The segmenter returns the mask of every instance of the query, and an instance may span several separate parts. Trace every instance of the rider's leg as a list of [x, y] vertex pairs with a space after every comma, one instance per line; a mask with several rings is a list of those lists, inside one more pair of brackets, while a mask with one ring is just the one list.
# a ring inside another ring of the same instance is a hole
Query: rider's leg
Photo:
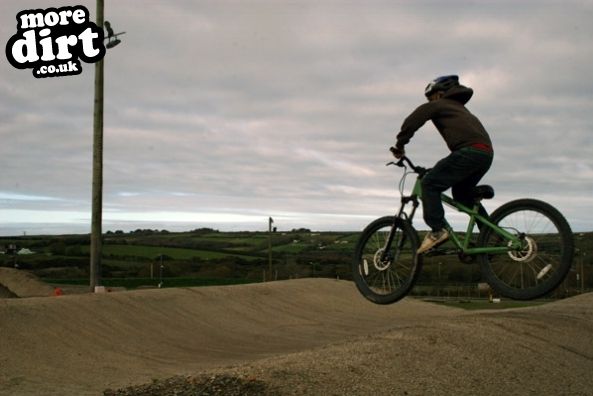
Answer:
[[455, 172], [451, 172], [451, 167], [455, 162], [453, 153], [437, 163], [422, 179], [422, 190], [423, 216], [426, 223], [431, 229], [426, 235], [417, 252], [419, 254], [423, 253], [443, 242], [447, 240], [449, 235], [445, 227], [444, 209], [441, 200], [441, 193], [450, 187], [457, 180], [454, 178]]
[[[473, 188], [477, 186], [479, 182], [489, 169], [492, 162], [492, 156], [484, 156], [482, 153], [472, 154], [477, 157], [474, 168], [475, 172], [460, 182], [452, 186], [452, 195], [454, 200], [461, 203], [470, 208], [474, 206], [475, 202], [472, 193]], [[487, 218], [488, 214], [483, 205], [479, 204], [478, 213], [482, 216]], [[481, 228], [482, 224], [478, 221], [478, 227]]]
[[473, 164], [469, 161], [459, 152], [455, 151], [435, 164], [435, 166], [422, 178], [422, 198], [424, 218], [425, 222], [435, 232], [445, 228], [444, 212], [443, 205], [441, 201], [441, 194], [450, 187], [459, 183], [472, 174], [473, 170]]
[[[482, 171], [478, 172], [467, 179], [453, 186], [452, 187], [452, 193], [453, 199], [462, 204], [470, 208], [472, 208], [475, 204], [474, 198], [472, 194], [472, 189], [477, 186], [480, 180], [487, 171], [489, 167]], [[488, 218], [488, 214], [483, 205], [480, 202], [478, 209], [478, 213], [482, 216]], [[482, 227], [482, 223], [478, 222], [478, 227], [481, 228]]]
[[435, 232], [445, 228], [444, 213], [444, 209], [441, 200], [441, 193], [450, 187], [443, 178], [440, 178], [440, 173], [433, 168], [430, 172], [426, 174], [422, 181], [422, 203], [424, 222]]

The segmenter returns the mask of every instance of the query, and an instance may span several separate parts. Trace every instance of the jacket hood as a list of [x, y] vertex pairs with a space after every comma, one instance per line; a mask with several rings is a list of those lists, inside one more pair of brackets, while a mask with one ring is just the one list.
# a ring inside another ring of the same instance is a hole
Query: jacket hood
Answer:
[[473, 94], [473, 90], [471, 88], [461, 85], [453, 87], [446, 91], [443, 98], [452, 99], [457, 101], [464, 105], [470, 100]]

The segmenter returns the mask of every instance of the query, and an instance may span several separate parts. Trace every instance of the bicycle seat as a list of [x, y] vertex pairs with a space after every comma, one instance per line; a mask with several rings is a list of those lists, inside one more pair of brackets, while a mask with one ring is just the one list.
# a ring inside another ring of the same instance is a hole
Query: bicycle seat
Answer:
[[474, 188], [472, 192], [473, 197], [477, 200], [486, 199], [490, 199], [494, 197], [495, 193], [494, 194], [494, 189], [489, 185], [481, 185], [474, 187]]

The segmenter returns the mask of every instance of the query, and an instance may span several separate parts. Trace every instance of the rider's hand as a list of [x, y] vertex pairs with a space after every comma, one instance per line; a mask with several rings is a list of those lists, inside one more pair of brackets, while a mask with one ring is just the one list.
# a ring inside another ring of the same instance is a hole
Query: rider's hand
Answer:
[[405, 155], [405, 151], [403, 148], [391, 147], [390, 146], [390, 150], [395, 157], [395, 158], [399, 159], [403, 157]]

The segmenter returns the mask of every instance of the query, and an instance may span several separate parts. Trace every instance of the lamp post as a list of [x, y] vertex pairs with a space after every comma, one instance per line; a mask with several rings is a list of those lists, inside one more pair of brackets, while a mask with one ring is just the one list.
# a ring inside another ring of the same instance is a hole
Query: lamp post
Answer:
[[268, 271], [269, 273], [268, 278], [271, 282], [273, 280], [272, 271], [272, 241], [271, 243], [272, 235], [272, 225], [274, 221], [270, 216], [268, 222], [269, 226], [268, 235]]
[[[104, 59], [102, 59], [95, 64], [94, 99], [93, 143], [92, 197], [91, 239], [90, 256], [90, 291], [94, 292], [96, 288], [100, 283], [100, 275], [102, 248], [102, 199], [103, 177], [103, 103], [104, 81]], [[104, 0], [97, 0], [96, 7], [96, 22], [97, 26], [105, 26], [108, 31], [107, 43], [106, 48], [112, 48], [121, 42], [116, 37], [125, 32], [114, 35], [109, 23], [104, 21]]]

